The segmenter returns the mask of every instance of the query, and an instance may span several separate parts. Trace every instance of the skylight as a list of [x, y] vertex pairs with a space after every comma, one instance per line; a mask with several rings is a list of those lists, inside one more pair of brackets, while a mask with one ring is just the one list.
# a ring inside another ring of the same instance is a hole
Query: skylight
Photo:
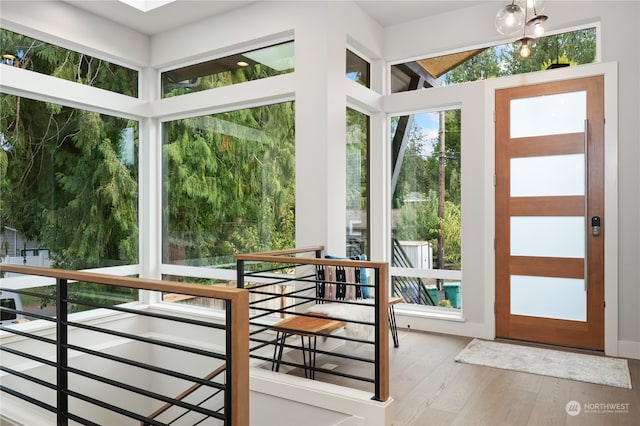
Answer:
[[118, 0], [143, 12], [147, 12], [170, 3], [174, 2], [176, 0]]

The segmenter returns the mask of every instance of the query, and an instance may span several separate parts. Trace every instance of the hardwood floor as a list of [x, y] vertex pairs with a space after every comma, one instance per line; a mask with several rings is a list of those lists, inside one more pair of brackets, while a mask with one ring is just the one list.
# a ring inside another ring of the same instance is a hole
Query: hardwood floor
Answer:
[[[394, 426], [466, 425], [587, 425], [640, 425], [640, 360], [629, 360], [629, 364], [633, 389], [624, 389], [478, 366], [456, 363], [453, 358], [472, 340], [469, 338], [413, 331], [399, 330], [400, 348], [390, 348], [391, 394], [395, 401]], [[571, 401], [576, 401], [583, 407], [591, 407], [588, 413], [582, 407], [582, 412], [574, 416], [567, 414], [566, 405]], [[617, 404], [620, 412], [607, 412], [606, 404]]]

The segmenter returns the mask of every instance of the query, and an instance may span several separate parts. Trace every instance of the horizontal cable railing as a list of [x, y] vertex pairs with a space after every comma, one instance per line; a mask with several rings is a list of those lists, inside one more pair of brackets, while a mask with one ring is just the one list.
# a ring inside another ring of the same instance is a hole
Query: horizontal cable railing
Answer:
[[[13, 265], [0, 265], [0, 272], [52, 278], [55, 282], [54, 294], [9, 286], [12, 278], [0, 278], [0, 290], [46, 305], [54, 304], [50, 314], [35, 313], [16, 307], [2, 306], [2, 316], [22, 316], [30, 323], [3, 326], [0, 369], [3, 404], [20, 400], [42, 409], [39, 414], [54, 413], [57, 424], [66, 424], [70, 421], [82, 424], [121, 424], [132, 419], [144, 425], [193, 424], [203, 422], [210, 424], [245, 425], [249, 423], [249, 379], [248, 375], [249, 357], [248, 294], [247, 290], [54, 269]], [[176, 313], [135, 303], [110, 305], [84, 288], [95, 290], [95, 284], [104, 285], [107, 293], [111, 287], [158, 291], [224, 300], [225, 316], [221, 319]], [[71, 282], [81, 284], [68, 291]]]
[[[259, 366], [277, 371], [286, 369], [291, 374], [373, 392], [373, 399], [383, 401], [389, 398], [388, 364], [389, 360], [389, 328], [388, 263], [380, 262], [321, 258], [323, 246], [237, 255], [237, 287], [249, 289], [253, 296], [250, 305], [250, 356]], [[281, 291], [273, 291], [274, 285], [279, 286]]]

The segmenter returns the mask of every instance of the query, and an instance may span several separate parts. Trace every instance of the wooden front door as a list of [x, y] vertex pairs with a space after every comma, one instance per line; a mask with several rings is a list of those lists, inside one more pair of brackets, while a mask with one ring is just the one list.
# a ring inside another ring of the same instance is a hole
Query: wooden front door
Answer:
[[599, 350], [604, 350], [604, 233], [606, 228], [604, 214], [604, 77], [598, 76], [505, 89], [496, 92], [496, 337]]

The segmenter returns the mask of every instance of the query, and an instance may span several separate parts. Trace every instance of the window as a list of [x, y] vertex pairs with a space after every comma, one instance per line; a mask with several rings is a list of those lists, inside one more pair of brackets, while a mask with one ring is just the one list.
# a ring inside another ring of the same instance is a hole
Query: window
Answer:
[[4, 29], [0, 29], [2, 62], [3, 66], [12, 66], [91, 86], [134, 97], [138, 97], [138, 72], [134, 70], [107, 62], [103, 60], [24, 36]]
[[370, 64], [359, 56], [347, 49], [346, 52], [346, 77], [366, 87], [370, 88]]
[[284, 102], [276, 104], [172, 121], [163, 124], [164, 188], [163, 247], [163, 262], [169, 264], [213, 267], [235, 269], [233, 254], [295, 247], [295, 168], [294, 102]]
[[588, 28], [542, 37], [536, 40], [531, 57], [524, 59], [520, 57], [518, 51], [512, 43], [461, 52], [394, 65], [391, 68], [391, 79], [392, 93], [466, 82], [569, 66], [592, 63], [596, 61], [596, 28]]
[[363, 254], [369, 255], [369, 228], [368, 224], [369, 200], [368, 156], [369, 152], [369, 116], [347, 107], [346, 168], [346, 218], [347, 228], [346, 239], [347, 243], [346, 252], [347, 256], [351, 257]]
[[48, 257], [51, 266], [68, 269], [81, 269], [134, 264], [138, 263], [138, 122], [121, 118], [0, 93], [0, 194], [12, 194], [0, 197], [0, 215], [5, 225], [15, 231], [14, 239], [24, 242], [22, 247], [14, 247], [14, 254], [25, 246], [24, 263], [35, 261], [44, 255]]
[[240, 83], [289, 73], [294, 71], [294, 41], [278, 44], [201, 63], [167, 71], [161, 74], [162, 86], [162, 98], [171, 97]]
[[420, 274], [395, 275], [392, 279], [393, 294], [402, 297], [408, 303], [428, 305], [457, 309], [461, 308], [461, 224], [460, 133], [461, 109], [452, 109], [392, 118], [392, 143], [393, 163], [392, 188], [392, 244], [393, 250], [392, 267], [421, 270]]

